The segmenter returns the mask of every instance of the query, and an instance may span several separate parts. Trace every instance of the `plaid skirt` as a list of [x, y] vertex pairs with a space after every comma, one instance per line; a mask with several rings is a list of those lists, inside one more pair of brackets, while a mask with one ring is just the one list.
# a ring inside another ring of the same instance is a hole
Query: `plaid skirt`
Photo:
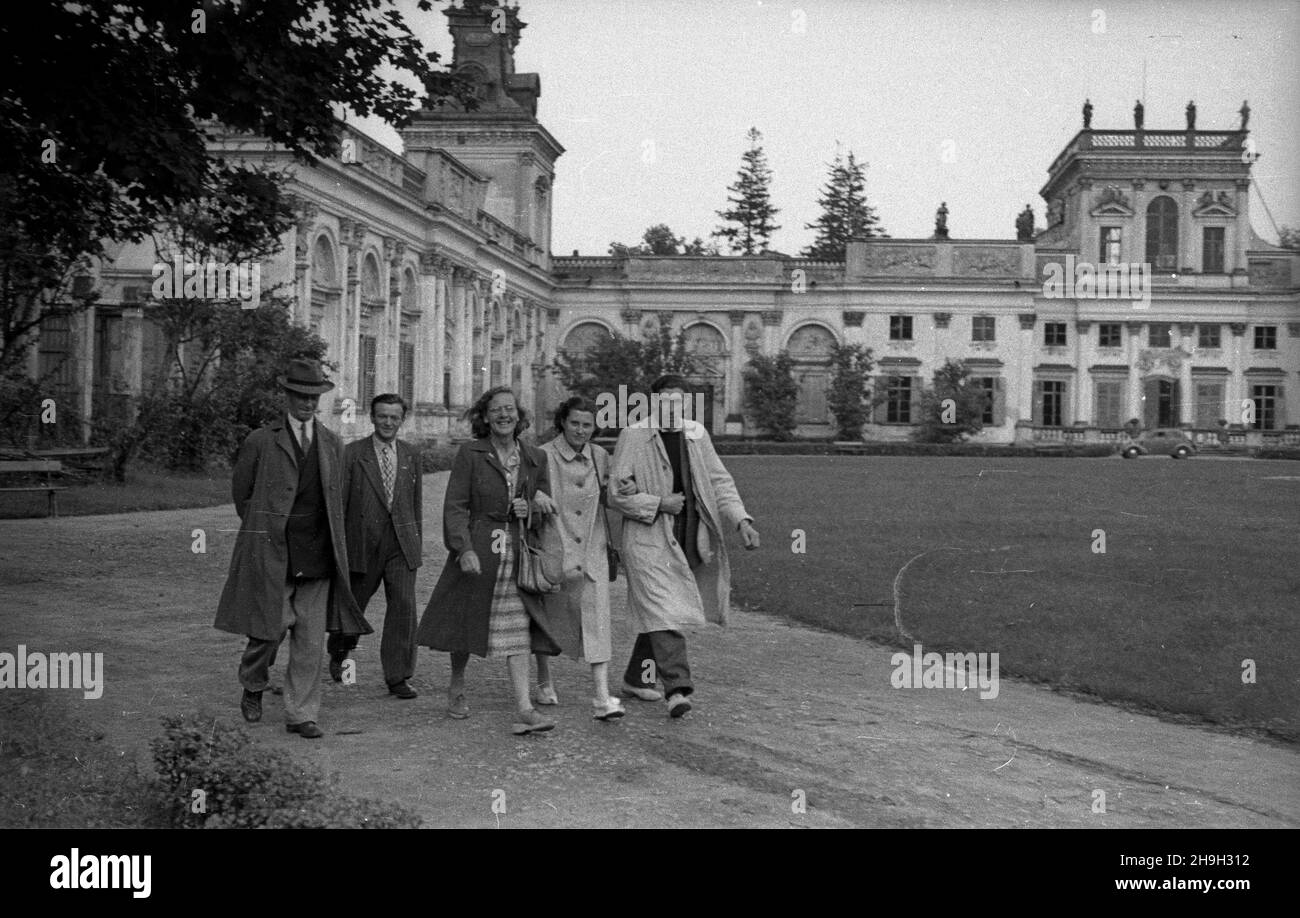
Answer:
[[530, 619], [518, 590], [515, 574], [516, 552], [513, 538], [505, 538], [504, 552], [498, 559], [497, 569], [489, 618], [488, 657], [501, 657], [531, 652]]

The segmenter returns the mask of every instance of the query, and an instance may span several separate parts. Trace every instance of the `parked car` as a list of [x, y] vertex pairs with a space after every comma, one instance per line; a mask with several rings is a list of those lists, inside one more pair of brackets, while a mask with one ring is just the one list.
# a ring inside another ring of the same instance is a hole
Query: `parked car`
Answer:
[[1176, 459], [1187, 458], [1196, 454], [1197, 450], [1195, 443], [1184, 430], [1174, 428], [1158, 428], [1144, 432], [1121, 447], [1121, 453], [1124, 458], [1133, 458], [1147, 454], [1166, 454]]

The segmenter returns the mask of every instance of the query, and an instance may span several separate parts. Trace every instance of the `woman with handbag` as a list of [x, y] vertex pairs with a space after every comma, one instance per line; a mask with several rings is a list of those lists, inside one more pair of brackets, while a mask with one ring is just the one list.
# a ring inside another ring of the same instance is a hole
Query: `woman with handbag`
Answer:
[[[462, 446], [454, 460], [444, 502], [443, 527], [448, 559], [420, 622], [416, 638], [420, 645], [452, 654], [447, 716], [462, 720], [470, 715], [465, 693], [465, 674], [470, 654], [486, 657], [505, 657], [518, 710], [512, 729], [518, 735], [549, 731], [556, 725], [533, 709], [529, 696], [528, 659], [529, 651], [556, 654], [562, 645], [549, 630], [541, 596], [521, 588], [521, 567], [529, 562], [526, 530], [538, 531], [556, 508], [549, 495], [547, 458], [541, 450], [518, 440], [529, 422], [512, 389], [498, 386], [482, 394], [466, 414], [476, 439]], [[563, 560], [558, 560], [554, 576], [558, 580]], [[525, 577], [530, 589], [537, 585]]]
[[[568, 618], [579, 641], [563, 650], [590, 663], [594, 687], [593, 718], [609, 722], [625, 715], [621, 702], [609, 694], [608, 666], [611, 656], [609, 583], [616, 577], [617, 555], [610, 527], [604, 497], [608, 482], [610, 455], [590, 440], [595, 431], [596, 405], [584, 396], [574, 396], [562, 403], [556, 411], [554, 423], [560, 434], [543, 445], [564, 549], [564, 588], [543, 598], [551, 621]], [[533, 694], [533, 702], [544, 705], [559, 703], [552, 683], [548, 658], [537, 654], [539, 683]]]

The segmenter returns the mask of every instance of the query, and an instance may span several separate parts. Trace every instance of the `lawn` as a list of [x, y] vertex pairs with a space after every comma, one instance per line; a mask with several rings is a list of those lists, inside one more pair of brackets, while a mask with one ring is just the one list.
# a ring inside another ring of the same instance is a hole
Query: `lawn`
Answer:
[[[176, 473], [142, 468], [129, 471], [125, 484], [105, 480], [97, 475], [67, 477], [55, 483], [67, 485], [67, 489], [58, 493], [59, 516], [72, 516], [217, 506], [231, 501], [230, 474], [228, 470], [205, 473]], [[0, 520], [47, 516], [47, 494], [42, 492], [4, 494], [0, 504]]]
[[[733, 599], [753, 610], [910, 649], [915, 640], [928, 651], [999, 652], [1000, 672], [1194, 719], [1266, 731], [1291, 741], [1300, 740], [1300, 624], [1295, 613], [1300, 587], [1300, 477], [1287, 465], [1249, 461], [1145, 459], [1002, 459], [901, 457], [732, 457], [725, 460], [764, 539], [758, 552], [733, 551]], [[796, 529], [805, 532], [805, 554], [793, 551]], [[906, 564], [896, 604], [894, 579]], [[1254, 683], [1242, 679], [1252, 660]]]

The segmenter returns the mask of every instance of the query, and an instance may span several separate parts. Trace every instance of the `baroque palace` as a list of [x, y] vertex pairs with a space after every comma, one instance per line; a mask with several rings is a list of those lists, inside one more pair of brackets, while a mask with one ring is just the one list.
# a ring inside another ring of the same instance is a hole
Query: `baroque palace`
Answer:
[[[376, 392], [399, 391], [415, 406], [406, 436], [444, 441], [469, 435], [461, 413], [487, 387], [510, 383], [545, 425], [564, 393], [548, 367], [559, 350], [580, 351], [612, 333], [635, 336], [664, 322], [683, 332], [702, 369], [694, 382], [705, 395], [705, 420], [713, 434], [761, 434], [743, 409], [743, 369], [750, 355], [787, 349], [797, 363], [799, 435], [824, 438], [834, 433], [826, 402], [832, 344], [853, 342], [872, 348], [876, 401], [866, 439], [904, 439], [916, 420], [919, 392], [947, 358], [963, 359], [988, 395], [981, 441], [1112, 440], [1131, 417], [1148, 426], [1181, 426], [1210, 441], [1226, 421], [1232, 443], [1300, 442], [1300, 256], [1256, 237], [1249, 220], [1250, 156], [1246, 107], [1235, 130], [1197, 130], [1191, 106], [1184, 130], [1145, 130], [1137, 111], [1133, 130], [1093, 129], [1089, 117], [1051, 165], [1043, 189], [1048, 225], [1036, 232], [1024, 214], [1016, 239], [949, 239], [943, 210], [929, 239], [869, 239], [849, 244], [843, 263], [784, 257], [553, 257], [550, 250], [555, 163], [565, 150], [538, 120], [539, 76], [514, 72], [514, 52], [523, 28], [516, 9], [485, 0], [467, 0], [445, 11], [453, 40], [453, 69], [475, 80], [479, 109], [422, 111], [401, 132], [404, 156], [347, 127], [340, 159], [296, 170], [293, 190], [302, 217], [279, 256], [261, 267], [261, 288], [289, 291], [293, 320], [318, 332], [328, 344], [337, 388], [321, 399], [322, 418], [347, 438], [369, 433], [368, 401]], [[145, 371], [160, 359], [151, 321], [154, 252], [142, 246], [121, 246], [95, 279], [100, 301], [70, 323], [44, 328], [30, 367], [90, 417], [92, 410], [140, 392]], [[1142, 298], [1089, 295], [1081, 264], [1149, 267]], [[256, 137], [221, 137], [220, 152], [288, 166], [289, 157]], [[1064, 290], [1044, 285], [1065, 272]]]

